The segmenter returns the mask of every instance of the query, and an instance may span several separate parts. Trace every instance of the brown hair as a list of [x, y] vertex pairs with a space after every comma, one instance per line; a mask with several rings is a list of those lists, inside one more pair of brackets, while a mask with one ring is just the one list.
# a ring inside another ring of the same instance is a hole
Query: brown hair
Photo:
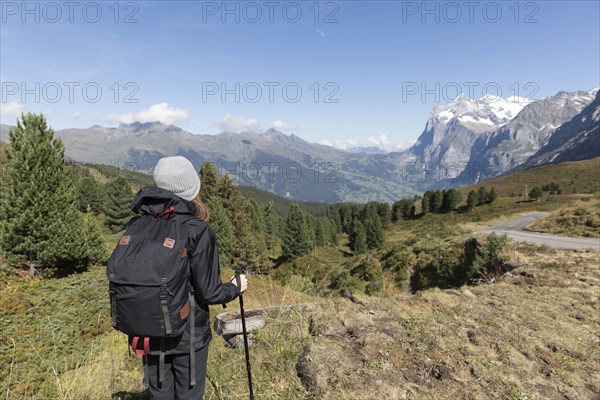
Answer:
[[199, 218], [203, 220], [208, 222], [209, 219], [211, 214], [209, 208], [204, 204], [200, 198], [199, 194], [198, 196], [191, 201], [191, 203], [195, 206], [195, 210], [194, 215]]

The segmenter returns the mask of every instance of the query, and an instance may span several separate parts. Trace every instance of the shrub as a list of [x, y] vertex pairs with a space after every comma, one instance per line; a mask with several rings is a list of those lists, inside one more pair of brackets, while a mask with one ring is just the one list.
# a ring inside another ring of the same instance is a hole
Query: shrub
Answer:
[[375, 259], [370, 256], [368, 256], [361, 259], [357, 264], [351, 271], [351, 274], [364, 281], [369, 282], [381, 278], [383, 271], [382, 266], [379, 260]]
[[466, 241], [464, 247], [464, 258], [462, 267], [459, 274], [463, 283], [472, 283], [478, 279], [482, 278], [487, 280], [500, 274], [501, 272], [501, 267], [505, 260], [505, 255], [509, 246], [509, 242], [506, 235], [490, 234], [486, 242], [480, 245], [477, 239], [473, 238]]
[[460, 271], [462, 251], [457, 247], [438, 246], [437, 248], [433, 248], [428, 251], [421, 251], [417, 256], [414, 271], [410, 279], [411, 287], [413, 291], [420, 290], [429, 287], [449, 288], [458, 285], [456, 273]]
[[359, 288], [360, 284], [359, 280], [348, 271], [343, 271], [338, 273], [333, 276], [332, 281], [330, 288], [340, 291], [346, 290], [350, 292], [355, 292]]
[[402, 248], [398, 246], [393, 248], [389, 253], [387, 253], [383, 260], [383, 268], [394, 273], [395, 281], [400, 282], [406, 280], [408, 277], [408, 270], [413, 268], [416, 262], [416, 256], [410, 247], [406, 247]]
[[368, 284], [365, 289], [365, 293], [369, 295], [375, 295], [381, 292], [383, 287], [382, 282], [381, 280], [377, 279]]
[[451, 288], [474, 282], [481, 278], [485, 279], [500, 273], [502, 265], [505, 259], [505, 254], [508, 249], [508, 238], [504, 235], [490, 234], [485, 243], [481, 244], [474, 238], [467, 240], [463, 245], [462, 249], [457, 246], [450, 247], [443, 245], [439, 245], [428, 248], [415, 246], [416, 258], [416, 264], [410, 280], [412, 291], [419, 290], [430, 287]]

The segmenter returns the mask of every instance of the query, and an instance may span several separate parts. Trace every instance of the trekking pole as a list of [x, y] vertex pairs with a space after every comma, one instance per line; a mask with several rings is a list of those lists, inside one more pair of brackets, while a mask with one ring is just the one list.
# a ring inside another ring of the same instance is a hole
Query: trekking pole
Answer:
[[[241, 318], [242, 322], [244, 345], [246, 362], [246, 366], [248, 377], [250, 400], [254, 400], [254, 399], [251, 370], [249, 351], [248, 338], [246, 326], [245, 317], [243, 298], [243, 293], [241, 292], [239, 296]], [[239, 266], [235, 271], [238, 288], [241, 288], [241, 280], [240, 276], [242, 272]]]

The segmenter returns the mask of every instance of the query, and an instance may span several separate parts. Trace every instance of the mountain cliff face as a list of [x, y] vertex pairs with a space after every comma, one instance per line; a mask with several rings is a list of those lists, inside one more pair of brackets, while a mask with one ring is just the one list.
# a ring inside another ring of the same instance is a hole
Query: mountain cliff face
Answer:
[[430, 170], [437, 169], [440, 178], [450, 178], [460, 173], [471, 152], [472, 147], [476, 141], [510, 122], [530, 101], [525, 99], [513, 98], [506, 100], [499, 97], [487, 95], [477, 100], [472, 100], [462, 94], [449, 104], [438, 106], [433, 109], [423, 132], [416, 143], [409, 151], [413, 155]]
[[[418, 142], [410, 151], [430, 168], [438, 168], [440, 178], [431, 187], [441, 187], [463, 185], [482, 181], [498, 176], [525, 162], [547, 144], [558, 127], [575, 117], [595, 99], [596, 91], [560, 92], [553, 96], [537, 101], [518, 99], [504, 100], [490, 97], [474, 101], [460, 98], [448, 105], [434, 108], [426, 127]], [[445, 116], [450, 117], [445, 124], [439, 123]], [[466, 106], [454, 107], [455, 103], [466, 103]], [[475, 108], [469, 106], [474, 103], [480, 106]]]
[[534, 166], [558, 162], [583, 160], [597, 157], [600, 150], [600, 91], [598, 91], [594, 100], [577, 115], [567, 122], [562, 125], [553, 132], [546, 144], [527, 160], [525, 164], [528, 166]]

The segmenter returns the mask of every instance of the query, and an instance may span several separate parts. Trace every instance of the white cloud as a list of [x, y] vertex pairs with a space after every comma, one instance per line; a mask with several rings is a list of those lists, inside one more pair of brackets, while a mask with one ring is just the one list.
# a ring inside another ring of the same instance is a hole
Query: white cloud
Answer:
[[325, 33], [321, 30], [320, 29], [316, 29], [316, 32], [320, 34], [320, 36], [324, 38], [325, 37], [326, 37]]
[[82, 112], [78, 110], [75, 110], [72, 114], [72, 118], [74, 119], [78, 119], [82, 116]]
[[20, 117], [21, 113], [25, 112], [25, 105], [21, 103], [11, 102], [6, 103], [0, 104], [0, 117], [13, 118]]
[[[226, 113], [221, 121], [215, 123], [219, 128], [222, 131], [238, 133], [243, 132], [248, 132], [257, 133], [265, 130], [264, 126], [260, 121], [255, 118], [251, 118], [237, 117], [229, 113]], [[276, 120], [267, 125], [267, 129], [271, 128], [282, 132], [295, 130], [299, 128], [298, 125], [285, 122], [281, 120]]]
[[371, 136], [360, 140], [348, 139], [338, 140], [340, 139], [328, 140], [324, 140], [319, 143], [345, 150], [351, 150], [358, 147], [374, 147], [386, 152], [399, 151], [406, 149], [413, 145], [416, 141], [393, 142], [389, 140], [385, 134], [377, 136]]
[[246, 118], [236, 117], [228, 113], [226, 113], [224, 117], [218, 124], [219, 128], [223, 131], [232, 132], [254, 132], [260, 130], [260, 125], [258, 120], [253, 118]]
[[277, 130], [284, 131], [295, 130], [299, 128], [299, 125], [289, 124], [281, 120], [277, 120], [272, 122], [269, 126], [269, 128], [272, 128]]
[[111, 114], [107, 116], [107, 121], [114, 123], [150, 122], [158, 121], [167, 124], [172, 124], [178, 121], [187, 121], [189, 118], [189, 114], [187, 110], [173, 107], [167, 103], [163, 102], [151, 106], [147, 109], [135, 113], [117, 114]]

